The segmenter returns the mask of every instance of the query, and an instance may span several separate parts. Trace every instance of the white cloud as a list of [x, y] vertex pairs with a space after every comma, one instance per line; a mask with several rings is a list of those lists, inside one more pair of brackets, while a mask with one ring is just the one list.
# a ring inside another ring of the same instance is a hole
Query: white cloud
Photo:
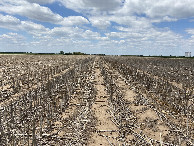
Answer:
[[88, 16], [93, 15], [91, 16], [101, 15], [112, 14], [115, 16], [121, 17], [130, 16], [145, 17], [150, 18], [155, 20], [152, 20], [158, 22], [165, 21], [175, 21], [178, 19], [186, 18], [190, 17], [194, 17], [194, 1], [190, 0], [159, 0], [155, 1], [151, 0], [108, 0], [78, 0], [80, 1], [74, 0], [58, 0], [66, 7], [75, 10], [75, 11], [87, 14]]
[[110, 20], [109, 22], [107, 19], [103, 19], [103, 16], [102, 18], [98, 17], [93, 17], [89, 18], [89, 19], [92, 25], [93, 26], [98, 28], [104, 30], [111, 26]]
[[126, 27], [114, 27], [117, 29], [123, 32], [114, 32], [106, 33], [106, 35], [110, 40], [114, 40], [113, 42], [117, 44], [124, 45], [123, 48], [125, 45], [131, 48], [136, 49], [140, 51], [140, 49], [147, 50], [151, 50], [157, 53], [156, 54], [160, 53], [159, 52], [164, 53], [166, 50], [166, 48], [171, 48], [167, 51], [169, 52], [169, 50], [174, 50], [175, 48], [179, 48], [184, 45], [185, 40], [179, 35], [176, 34], [169, 30], [162, 30], [151, 28], [146, 28], [137, 29]]
[[149, 20], [153, 23], [167, 22], [171, 22], [179, 20], [177, 18], [173, 18], [168, 16], [163, 16], [165, 17], [157, 18], [153, 18]]
[[39, 38], [45, 39], [45, 38], [46, 35], [48, 39], [49, 38], [62, 39], [81, 40], [83, 41], [87, 40], [89, 41], [96, 40], [108, 40], [108, 38], [106, 37], [101, 37], [100, 33], [91, 31], [92, 30], [84, 30], [78, 27], [56, 27], [54, 28], [49, 31], [45, 35], [45, 36], [42, 36]]
[[66, 38], [70, 38], [74, 36], [75, 37], [77, 35], [81, 36], [81, 35], [84, 31], [81, 29], [77, 27], [56, 27], [54, 28], [49, 31], [48, 31], [46, 35], [53, 37], [59, 37]]
[[186, 29], [185, 31], [189, 34], [194, 35], [194, 29]]
[[67, 26], [74, 25], [80, 25], [89, 23], [87, 19], [81, 16], [75, 16], [63, 17], [58, 14], [52, 12], [48, 7], [40, 6], [39, 4], [35, 3], [30, 3], [26, 1], [22, 0], [18, 0], [16, 3], [16, 0], [3, 0], [0, 4], [3, 4], [1, 5], [0, 6], [0, 11], [2, 11], [12, 15], [18, 14], [19, 15], [27, 17], [33, 20], [37, 20], [43, 22], [48, 22], [54, 24], [58, 24]]
[[101, 11], [112, 11], [118, 9], [122, 5], [122, 1], [124, 0], [78, 0], [80, 1], [76, 0], [58, 0], [66, 7], [72, 9], [78, 12], [87, 13], [91, 13], [95, 14], [96, 13], [100, 13], [101, 15]]
[[29, 21], [21, 21], [15, 17], [9, 15], [5, 15], [5, 16], [0, 14], [0, 27], [3, 28], [4, 28], [17, 31], [24, 31], [28, 33], [30, 33], [34, 35], [40, 35], [42, 33], [46, 33], [44, 32], [49, 30], [49, 29], [44, 27], [43, 25], [39, 24]]
[[45, 31], [49, 29], [46, 29], [43, 25], [34, 23], [30, 21], [21, 21], [21, 29], [22, 29], [29, 31], [34, 30], [38, 30]]
[[161, 0], [154, 3], [147, 8], [146, 13], [147, 15], [153, 18], [154, 17], [158, 17], [169, 16], [177, 18], [182, 18], [193, 17], [194, 15], [194, 1], [188, 0]]
[[26, 0], [31, 3], [45, 4], [52, 3], [56, 1], [57, 0]]
[[14, 15], [16, 14], [27, 17], [31, 19], [36, 20], [43, 22], [58, 23], [62, 21], [63, 21], [63, 17], [58, 14], [53, 13], [48, 7], [44, 7], [39, 5], [40, 4], [34, 3], [30, 3], [26, 1], [22, 0], [18, 0], [18, 2], [15, 1], [17, 0], [1, 0], [3, 1], [3, 5], [0, 5], [0, 11], [6, 12], [6, 13]]
[[13, 30], [17, 29], [17, 25], [20, 24], [20, 20], [14, 17], [9, 15], [5, 15], [5, 16], [0, 14], [0, 27], [10, 29], [15, 29]]
[[120, 16], [121, 17], [117, 16], [114, 16], [110, 17], [111, 20], [117, 23], [122, 25], [126, 25], [131, 27], [140, 28], [144, 28], [151, 27], [152, 25], [149, 19], [144, 18], [144, 17], [128, 16], [122, 16], [124, 17]]
[[90, 8], [97, 9], [104, 11], [114, 10], [115, 9], [119, 7], [121, 3], [121, 0], [83, 0], [83, 2], [85, 5], [85, 6]]
[[64, 26], [69, 26], [78, 25], [89, 24], [89, 21], [85, 18], [81, 16], [70, 16], [65, 18], [64, 17], [63, 22], [62, 20], [59, 24], [63, 25]]
[[82, 36], [86, 39], [90, 40], [95, 39], [99, 39], [100, 38], [100, 34], [98, 32], [94, 32], [90, 30], [86, 30], [83, 34]]
[[[71, 0], [0, 0], [0, 12], [6, 13], [6, 15], [0, 14], [0, 27], [9, 29], [16, 33], [12, 33], [0, 35], [0, 46], [10, 47], [14, 48], [15, 43], [19, 47], [21, 42], [21, 46], [27, 45], [29, 50], [29, 48], [35, 51], [35, 49], [41, 50], [41, 47], [46, 52], [57, 51], [56, 48], [60, 49], [63, 48], [68, 48], [73, 51], [90, 52], [94, 51], [102, 53], [114, 54], [137, 54], [143, 50], [148, 54], [153, 54], [150, 52], [157, 52], [156, 54], [168, 52], [173, 54], [182, 51], [186, 48], [192, 50], [192, 46], [194, 45], [194, 32], [193, 28], [184, 30], [192, 37], [187, 38], [175, 33], [168, 28], [160, 29], [151, 24], [155, 23], [176, 21], [183, 18], [189, 18], [194, 16], [194, 1], [188, 0], [157, 0], [159, 1], [150, 0]], [[67, 8], [74, 10], [83, 14], [83, 16], [72, 16], [64, 17], [52, 11], [47, 7], [41, 5], [54, 2], [60, 2]], [[28, 19], [24, 21], [18, 19], [17, 15], [27, 17]], [[25, 36], [21, 36], [17, 34], [24, 31], [31, 35]], [[49, 22], [51, 27], [47, 28], [42, 22]], [[83, 24], [92, 24], [90, 25], [85, 25]]]
[[139, 16], [144, 15], [145, 15], [150, 18], [160, 18], [169, 21], [169, 19], [173, 20], [178, 19], [192, 17], [194, 16], [194, 1], [190, 0], [159, 0], [155, 1], [151, 0], [143, 0], [145, 1], [139, 0], [125, 0], [125, 4], [124, 5], [117, 13], [119, 13], [123, 15], [133, 15], [138, 14]]
[[[4, 34], [0, 35], [0, 51], [21, 51], [20, 49], [22, 49], [19, 47], [24, 47], [26, 45], [25, 38], [25, 37], [16, 33], [7, 33], [9, 34]], [[13, 49], [14, 47], [14, 50]]]
[[47, 31], [49, 31], [49, 29], [44, 27], [43, 25], [31, 22], [32, 21], [21, 21], [21, 24], [18, 28], [21, 30], [31, 34], [34, 36], [41, 36], [45, 34], [46, 34]]
[[190, 35], [192, 36], [186, 40], [185, 43], [185, 47], [183, 47], [187, 50], [186, 51], [194, 52], [194, 46], [193, 48], [194, 44], [194, 29], [190, 29], [192, 28], [184, 30]]
[[152, 25], [150, 20], [145, 18], [142, 18], [134, 16], [120, 16], [114, 15], [108, 16], [108, 15], [106, 16], [97, 16], [89, 17], [89, 19], [92, 25], [96, 27], [101, 29], [105, 29], [109, 27], [112, 24], [109, 22], [115, 22], [121, 25], [124, 25], [136, 28], [144, 28], [151, 27]]
[[9, 34], [4, 34], [0, 35], [0, 39], [2, 40], [3, 39], [15, 39], [17, 35], [18, 37], [18, 34], [16, 33], [7, 33]]

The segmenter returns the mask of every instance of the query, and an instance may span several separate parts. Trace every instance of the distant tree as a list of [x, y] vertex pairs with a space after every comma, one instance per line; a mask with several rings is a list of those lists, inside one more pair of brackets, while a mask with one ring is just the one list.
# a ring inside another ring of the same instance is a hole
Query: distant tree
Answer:
[[72, 53], [68, 52], [70, 53], [65, 53], [65, 55], [72, 55]]
[[73, 55], [87, 55], [85, 53], [77, 52], [73, 52]]
[[59, 55], [60, 54], [64, 54], [64, 51], [60, 51]]

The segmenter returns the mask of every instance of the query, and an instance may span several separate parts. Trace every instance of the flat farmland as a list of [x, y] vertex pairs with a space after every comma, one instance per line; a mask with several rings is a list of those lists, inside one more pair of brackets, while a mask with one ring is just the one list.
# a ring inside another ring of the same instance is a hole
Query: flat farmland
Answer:
[[93, 146], [104, 145], [117, 146], [121, 145], [126, 146], [162, 146], [187, 146], [194, 145], [194, 59], [188, 59], [149, 58], [139, 57], [115, 56], [63, 55], [0, 55], [0, 145], [4, 146], [9, 145], [17, 146], [30, 145], [49, 145], [59, 146], [66, 145], [84, 145]]

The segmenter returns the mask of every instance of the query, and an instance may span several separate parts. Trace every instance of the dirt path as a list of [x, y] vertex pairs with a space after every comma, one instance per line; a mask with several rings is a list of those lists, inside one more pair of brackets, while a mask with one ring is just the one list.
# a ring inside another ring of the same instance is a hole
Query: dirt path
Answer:
[[96, 133], [93, 133], [91, 140], [89, 143], [90, 146], [97, 146], [101, 145], [106, 146], [104, 145], [109, 145], [112, 143], [116, 143], [116, 137], [118, 137], [118, 133], [117, 132], [118, 128], [116, 126], [111, 120], [112, 116], [107, 112], [109, 108], [108, 103], [108, 96], [106, 90], [105, 92], [105, 87], [103, 84], [103, 77], [101, 76], [100, 69], [97, 67], [100, 65], [96, 64], [94, 69], [95, 73], [95, 78], [94, 83], [95, 81], [95, 87], [97, 91], [96, 101], [95, 102], [92, 107], [92, 111], [96, 114], [94, 115], [97, 119], [96, 129]]

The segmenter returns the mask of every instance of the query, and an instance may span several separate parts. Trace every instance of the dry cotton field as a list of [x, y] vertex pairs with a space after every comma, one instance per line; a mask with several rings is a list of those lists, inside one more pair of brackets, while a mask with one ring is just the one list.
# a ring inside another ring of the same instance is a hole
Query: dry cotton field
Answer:
[[0, 55], [0, 146], [9, 145], [18, 146], [29, 145], [60, 146], [64, 145], [115, 146], [123, 145], [124, 146], [172, 146], [176, 145], [181, 146], [194, 145], [194, 60], [190, 59], [173, 59], [151, 58], [111, 56], [87, 56], [39, 55]]

